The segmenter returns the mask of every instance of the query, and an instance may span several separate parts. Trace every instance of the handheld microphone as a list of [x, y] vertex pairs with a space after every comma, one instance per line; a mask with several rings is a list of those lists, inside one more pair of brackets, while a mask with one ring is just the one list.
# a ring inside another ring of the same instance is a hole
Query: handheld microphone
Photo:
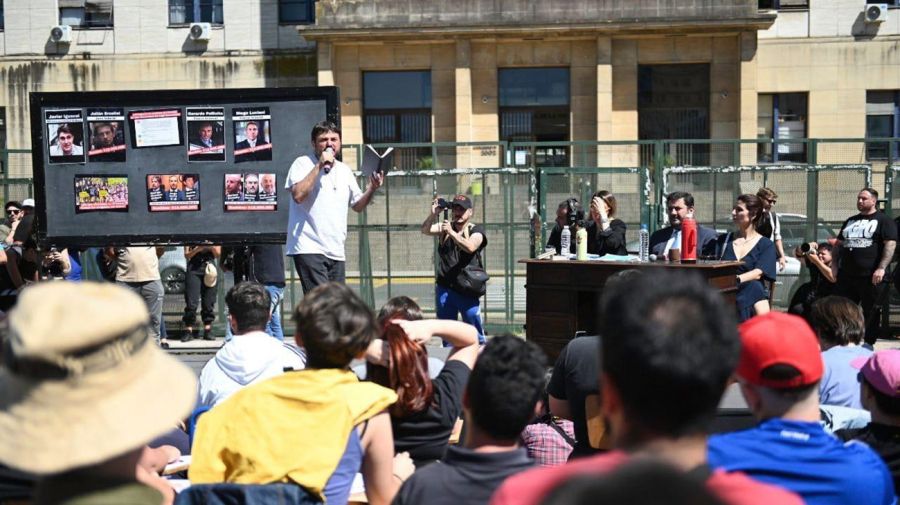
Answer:
[[[323, 169], [327, 175], [330, 171], [332, 167], [332, 163], [328, 162], [323, 165]], [[326, 147], [326, 148], [324, 152], [327, 152], [332, 154], [334, 153], [334, 149], [330, 146]]]

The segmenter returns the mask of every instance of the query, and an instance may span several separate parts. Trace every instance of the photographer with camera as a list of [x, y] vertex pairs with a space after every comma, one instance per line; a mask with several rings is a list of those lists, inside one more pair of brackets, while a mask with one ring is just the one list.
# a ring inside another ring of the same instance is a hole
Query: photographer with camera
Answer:
[[[422, 234], [438, 237], [439, 268], [436, 279], [436, 312], [438, 318], [456, 320], [459, 313], [463, 321], [477, 328], [479, 343], [484, 343], [484, 333], [481, 320], [479, 298], [485, 294], [487, 277], [483, 267], [481, 252], [488, 243], [483, 227], [469, 222], [473, 213], [471, 200], [464, 195], [458, 194], [448, 202], [442, 198], [434, 198], [431, 208], [431, 212], [422, 225]], [[443, 210], [444, 220], [439, 223], [434, 222]]]
[[808, 320], [808, 315], [812, 304], [815, 300], [833, 294], [837, 279], [832, 269], [832, 245], [826, 242], [819, 243], [811, 242], [802, 244], [794, 249], [794, 256], [798, 259], [803, 260], [810, 273], [810, 281], [799, 287], [791, 300], [789, 307], [789, 312], [803, 317]]
[[[556, 224], [550, 233], [546, 246], [547, 248], [554, 247], [557, 254], [563, 254], [561, 251], [561, 240], [563, 228], [567, 226], [571, 229], [574, 224], [584, 220], [584, 212], [579, 201], [575, 198], [569, 198], [559, 204], [557, 211]], [[568, 253], [574, 254], [576, 251], [576, 245], [575, 240], [571, 240]]]

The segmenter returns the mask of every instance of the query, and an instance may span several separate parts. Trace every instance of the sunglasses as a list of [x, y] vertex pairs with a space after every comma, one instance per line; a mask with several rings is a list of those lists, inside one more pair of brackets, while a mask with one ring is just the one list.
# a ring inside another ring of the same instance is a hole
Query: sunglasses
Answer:
[[11, 210], [7, 210], [7, 215], [13, 215], [17, 214], [21, 212], [21, 210], [17, 209], [9, 209]]

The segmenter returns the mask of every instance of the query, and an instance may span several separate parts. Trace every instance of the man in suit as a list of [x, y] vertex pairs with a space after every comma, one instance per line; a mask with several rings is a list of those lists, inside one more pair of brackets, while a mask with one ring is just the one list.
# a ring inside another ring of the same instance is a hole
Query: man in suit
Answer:
[[[655, 254], [659, 260], [665, 260], [668, 256], [670, 249], [681, 249], [681, 227], [683, 219], [689, 214], [694, 214], [694, 198], [690, 193], [677, 191], [667, 195], [667, 213], [669, 221], [669, 226], [656, 231], [651, 235], [649, 247], [651, 254]], [[698, 237], [697, 241], [698, 255], [702, 257], [716, 257], [717, 233], [712, 229], [698, 225]]]
[[269, 143], [263, 138], [259, 138], [259, 132], [260, 126], [257, 121], [248, 121], [244, 128], [245, 139], [235, 144], [236, 162], [266, 160], [271, 160], [271, 150], [256, 150], [240, 153], [242, 150], [253, 149], [259, 146], [263, 146]]

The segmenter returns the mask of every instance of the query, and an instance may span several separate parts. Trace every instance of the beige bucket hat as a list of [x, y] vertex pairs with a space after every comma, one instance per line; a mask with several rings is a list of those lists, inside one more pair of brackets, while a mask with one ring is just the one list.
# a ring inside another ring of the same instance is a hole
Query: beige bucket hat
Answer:
[[1, 353], [0, 380], [0, 430], [4, 439], [0, 446], [0, 462], [15, 468], [38, 474], [52, 474], [98, 463], [139, 447], [171, 429], [191, 412], [196, 396], [196, 376], [191, 370], [159, 349], [148, 336], [149, 315], [143, 300], [133, 292], [110, 283], [47, 282], [24, 290], [10, 315]]

